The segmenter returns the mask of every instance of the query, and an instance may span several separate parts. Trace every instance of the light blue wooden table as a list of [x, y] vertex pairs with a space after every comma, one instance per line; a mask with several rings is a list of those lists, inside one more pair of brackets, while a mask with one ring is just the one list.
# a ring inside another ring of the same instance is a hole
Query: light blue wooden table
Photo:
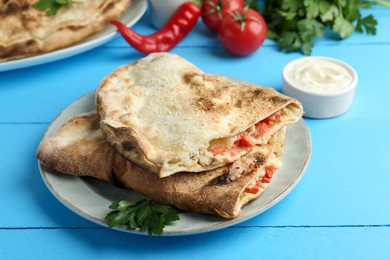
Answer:
[[[35, 156], [36, 149], [47, 127], [60, 111], [79, 97], [95, 89], [102, 78], [117, 67], [131, 62], [144, 56], [131, 48], [119, 37], [100, 47], [73, 57], [50, 63], [22, 69], [0, 72], [0, 134], [2, 138], [0, 150], [0, 259], [220, 259], [389, 259], [390, 255], [390, 140], [389, 136], [390, 114], [388, 106], [390, 91], [390, 9], [376, 8], [370, 11], [379, 20], [378, 33], [375, 37], [356, 33], [344, 41], [321, 39], [316, 44], [312, 54], [340, 59], [354, 67], [360, 76], [353, 105], [349, 112], [337, 118], [322, 120], [305, 119], [312, 137], [312, 157], [305, 175], [293, 191], [278, 204], [253, 219], [225, 229], [197, 235], [174, 237], [151, 237], [120, 232], [99, 226], [84, 219], [63, 206], [49, 191], [41, 178]], [[248, 57], [239, 58], [228, 55], [219, 44], [216, 36], [208, 32], [204, 25], [200, 23], [172, 52], [181, 55], [207, 72], [223, 74], [281, 90], [281, 70], [288, 62], [303, 56], [297, 53], [287, 54], [278, 51], [274, 43], [267, 40], [259, 51]], [[143, 34], [153, 33], [147, 12], [133, 28]]]

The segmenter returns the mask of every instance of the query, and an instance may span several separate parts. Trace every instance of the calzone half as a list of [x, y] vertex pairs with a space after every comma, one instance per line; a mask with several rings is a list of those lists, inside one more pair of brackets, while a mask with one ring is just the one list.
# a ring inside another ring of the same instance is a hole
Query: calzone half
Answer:
[[73, 1], [69, 6], [61, 7], [55, 15], [49, 15], [45, 12], [32, 7], [39, 0], [0, 0], [0, 62], [10, 60], [26, 57], [48, 52], [66, 47], [80, 41], [104, 28], [110, 20], [120, 18], [130, 5], [132, 0], [91, 0]]
[[264, 88], [253, 84], [236, 81], [220, 75], [206, 74], [194, 65], [177, 55], [166, 53], [154, 53], [128, 65], [120, 67], [103, 79], [96, 92], [96, 105], [101, 118], [101, 128], [110, 144], [127, 159], [160, 177], [165, 177], [180, 172], [199, 172], [217, 168], [232, 163], [258, 146], [265, 144], [279, 129], [295, 122], [302, 116], [303, 110], [299, 101], [281, 94], [271, 88]]
[[235, 162], [230, 165], [198, 173], [187, 172], [170, 176], [165, 178], [160, 178], [127, 160], [118, 153], [107, 143], [104, 135], [99, 128], [99, 115], [93, 112], [74, 116], [61, 126], [53, 135], [42, 140], [37, 151], [37, 157], [44, 166], [61, 173], [79, 176], [88, 176], [128, 188], [145, 195], [161, 203], [171, 205], [186, 211], [218, 215], [225, 218], [233, 218], [238, 216], [243, 206], [261, 195], [269, 184], [273, 173], [281, 166], [280, 158], [283, 153], [282, 146], [284, 138], [284, 128], [271, 138], [267, 144], [258, 146]]

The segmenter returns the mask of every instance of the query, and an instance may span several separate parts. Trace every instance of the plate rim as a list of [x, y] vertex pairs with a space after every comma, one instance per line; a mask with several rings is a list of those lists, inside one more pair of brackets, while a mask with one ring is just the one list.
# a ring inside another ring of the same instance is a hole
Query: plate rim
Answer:
[[[310, 133], [304, 118], [300, 118], [295, 124], [301, 124], [305, 132], [304, 133], [307, 143], [307, 153], [298, 174], [295, 177], [283, 191], [276, 196], [268, 203], [260, 207], [250, 211], [244, 215], [242, 213], [234, 219], [226, 219], [220, 218], [218, 222], [210, 224], [207, 228], [203, 227], [194, 228], [189, 231], [171, 231], [165, 229], [163, 234], [160, 236], [178, 236], [200, 234], [215, 231], [242, 223], [259, 215], [274, 206], [290, 193], [303, 177], [309, 165], [312, 152], [312, 142]], [[108, 225], [97, 216], [92, 216], [78, 208], [64, 198], [53, 188], [52, 183], [49, 182], [47, 174], [56, 174], [56, 172], [47, 168], [37, 160], [40, 174], [46, 186], [58, 201], [67, 208], [81, 217], [98, 225], [108, 228]], [[50, 123], [43, 135], [42, 140], [48, 136], [49, 129], [50, 130], [54, 131], [59, 128], [52, 129], [53, 125], [64, 113], [78, 102], [83, 102], [84, 99], [95, 97], [95, 90], [94, 90], [79, 97], [64, 108]], [[148, 233], [143, 231], [135, 230], [124, 227], [112, 227], [111, 229], [133, 234], [144, 235], [148, 235]], [[204, 214], [185, 212], [183, 214], [193, 214], [195, 215], [204, 216]], [[73, 176], [68, 176], [74, 179], [79, 179], [81, 182], [83, 177]], [[219, 217], [205, 215], [205, 217], [213, 218], [217, 218]], [[91, 111], [80, 111], [79, 114], [81, 113], [90, 112]], [[272, 181], [266, 191], [271, 187]], [[71, 117], [67, 117], [65, 120], [69, 119]], [[262, 196], [253, 201], [253, 202], [257, 200]], [[243, 208], [244, 211], [245, 206]]]
[[[71, 57], [93, 49], [106, 43], [119, 34], [115, 27], [110, 25], [108, 25], [100, 31], [90, 36], [79, 42], [63, 48], [49, 52], [36, 55], [24, 58], [2, 62], [0, 62], [0, 72], [10, 71], [13, 70], [31, 67], [48, 63]], [[132, 5], [136, 8], [128, 8], [124, 14], [118, 19], [123, 22], [127, 15], [132, 18], [125, 24], [129, 27], [133, 25], [138, 21], [139, 21], [146, 11], [148, 6], [147, 0], [133, 0]]]

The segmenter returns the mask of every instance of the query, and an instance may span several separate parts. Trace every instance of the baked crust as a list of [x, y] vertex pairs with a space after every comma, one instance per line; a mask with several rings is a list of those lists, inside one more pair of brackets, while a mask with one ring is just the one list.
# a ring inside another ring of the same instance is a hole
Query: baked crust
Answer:
[[75, 116], [62, 125], [53, 135], [42, 140], [37, 151], [37, 157], [44, 166], [59, 172], [79, 176], [90, 176], [108, 182], [114, 183], [134, 190], [164, 204], [172, 205], [180, 209], [188, 211], [216, 215], [226, 218], [233, 218], [238, 216], [243, 206], [261, 195], [265, 191], [266, 185], [255, 195], [244, 193], [245, 187], [254, 180], [261, 178], [264, 173], [264, 167], [277, 146], [281, 147], [282, 143], [274, 141], [283, 139], [274, 137], [268, 144], [257, 147], [238, 161], [243, 169], [240, 177], [233, 181], [229, 181], [228, 177], [235, 164], [199, 173], [188, 173], [177, 174], [164, 178], [160, 178], [127, 160], [117, 153], [106, 141], [105, 137], [99, 128], [99, 116], [95, 113], [88, 113]]
[[303, 115], [303, 109], [299, 101], [281, 94], [271, 88], [266, 88], [247, 83], [235, 81], [221, 75], [206, 74], [192, 64], [177, 55], [166, 53], [154, 53], [129, 65], [120, 67], [105, 78], [101, 83], [96, 93], [96, 105], [101, 118], [101, 129], [106, 134], [108, 142], [123, 156], [134, 163], [161, 177], [165, 177], [182, 171], [199, 172], [216, 168], [232, 162], [228, 160], [222, 160], [216, 164], [208, 150], [211, 142], [217, 139], [236, 136], [277, 111], [283, 109], [281, 120], [267, 132], [263, 139], [263, 144], [276, 132], [283, 127], [297, 121]]
[[78, 42], [97, 32], [101, 31], [107, 24], [109, 20], [118, 19], [130, 6], [132, 0], [87, 0], [73, 3], [70, 7], [60, 8], [56, 15], [52, 16], [48, 16], [45, 12], [38, 10], [32, 6], [39, 0], [0, 0], [0, 62], [22, 58], [52, 51], [66, 47]]

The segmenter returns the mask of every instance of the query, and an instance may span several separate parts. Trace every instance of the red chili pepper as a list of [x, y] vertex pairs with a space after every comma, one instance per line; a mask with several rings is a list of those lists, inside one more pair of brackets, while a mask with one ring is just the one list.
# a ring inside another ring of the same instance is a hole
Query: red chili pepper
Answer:
[[164, 26], [158, 31], [150, 35], [145, 36], [141, 35], [129, 28], [124, 24], [119, 21], [115, 20], [110, 21], [110, 23], [117, 27], [118, 30], [126, 41], [137, 50], [146, 54], [154, 52], [163, 52], [168, 51], [177, 45], [192, 29], [196, 24], [202, 10], [195, 4], [191, 2], [185, 2], [180, 6]]

